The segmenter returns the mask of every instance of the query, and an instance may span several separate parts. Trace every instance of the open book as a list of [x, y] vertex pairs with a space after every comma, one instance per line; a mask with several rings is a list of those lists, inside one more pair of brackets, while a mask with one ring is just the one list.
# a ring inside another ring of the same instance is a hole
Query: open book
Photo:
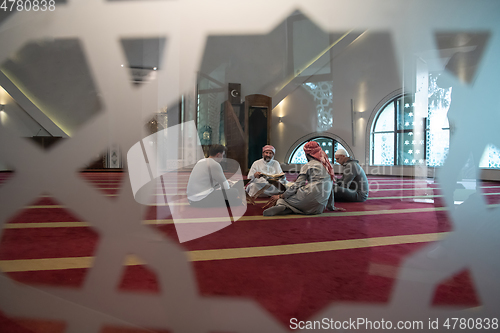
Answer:
[[278, 180], [282, 179], [285, 175], [285, 173], [282, 173], [278, 174], [269, 175], [265, 174], [261, 174], [261, 178], [262, 177], [269, 181], [270, 180]]

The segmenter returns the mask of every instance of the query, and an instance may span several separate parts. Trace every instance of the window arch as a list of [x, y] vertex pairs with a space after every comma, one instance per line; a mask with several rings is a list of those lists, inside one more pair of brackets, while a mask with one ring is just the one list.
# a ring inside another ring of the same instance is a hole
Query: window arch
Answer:
[[370, 133], [370, 165], [414, 165], [441, 166], [448, 155], [450, 131], [447, 114], [451, 101], [451, 88], [445, 89], [438, 87], [436, 83], [438, 76], [429, 75], [429, 94], [428, 111], [425, 118], [416, 117], [414, 108], [415, 104], [413, 95], [407, 94], [401, 94], [392, 99], [379, 110], [373, 121]]
[[306, 143], [310, 141], [316, 141], [321, 147], [329, 157], [330, 163], [339, 164], [333, 161], [334, 154], [337, 149], [341, 148], [346, 150], [351, 157], [352, 153], [345, 143], [343, 144], [338, 140], [331, 137], [325, 136], [312, 136], [307, 139], [302, 138], [299, 142], [292, 151], [287, 160], [289, 164], [306, 164], [307, 160], [303, 148]]
[[499, 149], [495, 146], [491, 144], [486, 147], [480, 160], [479, 165], [480, 168], [491, 169], [500, 169], [500, 149]]
[[[417, 121], [424, 121], [420, 125], [424, 132], [419, 139], [415, 139], [414, 101], [412, 95], [395, 92], [391, 93], [387, 103], [383, 104], [376, 114], [371, 126], [369, 139], [370, 148], [369, 165], [421, 165], [425, 164], [432, 167], [441, 166], [444, 162], [448, 154], [450, 138], [450, 130], [447, 113], [451, 103], [452, 88], [442, 89], [437, 84], [439, 76], [434, 73], [429, 73], [428, 104], [428, 111], [426, 117]], [[479, 168], [500, 169], [500, 149], [490, 144], [484, 151], [479, 163]]]

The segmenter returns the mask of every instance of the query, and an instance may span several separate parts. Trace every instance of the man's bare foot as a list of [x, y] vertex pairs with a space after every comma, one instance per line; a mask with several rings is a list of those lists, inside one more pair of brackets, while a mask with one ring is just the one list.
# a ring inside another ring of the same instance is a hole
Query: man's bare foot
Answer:
[[338, 207], [333, 207], [330, 205], [329, 205], [326, 207], [328, 211], [346, 211], [346, 209]]

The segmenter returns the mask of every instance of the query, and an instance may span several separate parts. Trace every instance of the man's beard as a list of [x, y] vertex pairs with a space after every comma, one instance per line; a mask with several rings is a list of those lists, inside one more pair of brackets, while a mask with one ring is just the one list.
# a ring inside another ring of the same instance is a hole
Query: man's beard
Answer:
[[272, 157], [264, 157], [264, 161], [268, 163], [269, 162], [274, 158]]

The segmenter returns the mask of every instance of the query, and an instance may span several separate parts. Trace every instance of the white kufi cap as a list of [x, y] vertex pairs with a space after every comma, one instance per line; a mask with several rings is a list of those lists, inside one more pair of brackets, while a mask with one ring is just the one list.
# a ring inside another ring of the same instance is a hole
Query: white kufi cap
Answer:
[[340, 148], [335, 152], [335, 156], [341, 156], [339, 155], [348, 156], [348, 154], [345, 149], [341, 148]]

